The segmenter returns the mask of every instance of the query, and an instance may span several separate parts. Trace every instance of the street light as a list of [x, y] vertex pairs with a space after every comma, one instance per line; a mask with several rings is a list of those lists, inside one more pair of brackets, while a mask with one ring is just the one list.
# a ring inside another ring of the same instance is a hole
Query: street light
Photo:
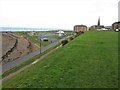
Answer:
[[40, 44], [40, 55], [41, 53], [41, 35], [39, 36]]

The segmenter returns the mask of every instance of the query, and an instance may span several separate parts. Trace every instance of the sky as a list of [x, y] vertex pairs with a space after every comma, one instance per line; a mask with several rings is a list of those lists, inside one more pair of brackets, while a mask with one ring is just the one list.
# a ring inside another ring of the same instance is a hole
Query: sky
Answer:
[[73, 26], [83, 24], [88, 26], [96, 25], [99, 17], [100, 17], [102, 25], [109, 26], [113, 23], [117, 21], [118, 21], [118, 4], [119, 0], [0, 0], [0, 27], [23, 27], [42, 28], [58, 28], [73, 29]]

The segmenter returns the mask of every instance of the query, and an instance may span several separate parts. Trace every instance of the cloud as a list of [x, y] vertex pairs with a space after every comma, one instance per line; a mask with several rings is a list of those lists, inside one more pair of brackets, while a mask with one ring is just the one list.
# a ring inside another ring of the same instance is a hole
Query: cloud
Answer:
[[89, 26], [97, 23], [97, 20], [100, 15], [102, 24], [106, 25], [110, 25], [114, 22], [117, 21], [117, 6], [118, 0], [1, 0], [1, 4], [0, 8], [1, 8], [0, 22], [0, 26], [11, 26], [30, 27], [52, 27], [57, 28], [55, 27], [64, 28], [68, 28], [72, 29], [75, 24], [84, 24]]

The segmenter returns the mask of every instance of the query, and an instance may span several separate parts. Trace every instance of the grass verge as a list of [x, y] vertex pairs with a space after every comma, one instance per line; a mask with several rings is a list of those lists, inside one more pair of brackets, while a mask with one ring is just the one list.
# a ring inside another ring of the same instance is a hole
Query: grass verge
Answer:
[[18, 65], [15, 67], [9, 70], [2, 74], [2, 78], [4, 78], [12, 73], [13, 73], [25, 66], [31, 63], [42, 56], [55, 48], [60, 45], [60, 43], [55, 46], [49, 49], [42, 53], [37, 55], [26, 61], [19, 65]]

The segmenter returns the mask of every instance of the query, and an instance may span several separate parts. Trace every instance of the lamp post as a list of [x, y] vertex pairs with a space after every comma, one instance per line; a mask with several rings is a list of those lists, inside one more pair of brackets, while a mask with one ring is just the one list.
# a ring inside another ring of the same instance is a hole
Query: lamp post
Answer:
[[40, 55], [41, 53], [41, 35], [39, 36], [40, 44]]

